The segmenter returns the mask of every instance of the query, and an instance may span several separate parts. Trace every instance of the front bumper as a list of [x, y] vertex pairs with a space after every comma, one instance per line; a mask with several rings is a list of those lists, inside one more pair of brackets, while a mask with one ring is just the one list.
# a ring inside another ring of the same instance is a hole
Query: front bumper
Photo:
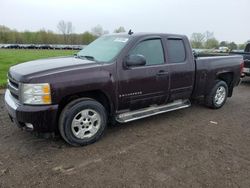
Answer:
[[33, 126], [33, 130], [39, 132], [55, 132], [57, 129], [57, 117], [58, 105], [35, 106], [19, 104], [17, 100], [12, 97], [9, 90], [7, 89], [5, 93], [5, 106], [8, 112], [11, 119], [12, 120], [20, 127], [24, 126], [27, 124], [32, 124]]

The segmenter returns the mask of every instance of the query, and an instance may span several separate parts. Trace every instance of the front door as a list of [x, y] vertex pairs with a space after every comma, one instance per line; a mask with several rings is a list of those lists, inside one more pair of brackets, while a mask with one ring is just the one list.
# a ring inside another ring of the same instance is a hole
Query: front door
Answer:
[[119, 83], [118, 87], [119, 99], [119, 110], [128, 109], [137, 109], [149, 106], [155, 104], [161, 104], [167, 101], [168, 96], [169, 84], [169, 80], [168, 67], [166, 63], [165, 58], [162, 42], [162, 40], [159, 36], [159, 38], [152, 38], [142, 39], [136, 43], [128, 53], [127, 55], [143, 55], [146, 60], [146, 65], [142, 66], [134, 67], [127, 67], [124, 64], [119, 72]]

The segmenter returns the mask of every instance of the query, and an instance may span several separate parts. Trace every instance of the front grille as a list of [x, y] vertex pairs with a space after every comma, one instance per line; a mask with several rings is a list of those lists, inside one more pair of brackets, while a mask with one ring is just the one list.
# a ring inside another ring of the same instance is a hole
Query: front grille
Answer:
[[19, 83], [8, 75], [8, 86], [7, 86], [11, 94], [15, 99], [19, 100]]
[[9, 80], [10, 84], [14, 86], [14, 87], [18, 89], [19, 86], [17, 82], [12, 80], [9, 78]]

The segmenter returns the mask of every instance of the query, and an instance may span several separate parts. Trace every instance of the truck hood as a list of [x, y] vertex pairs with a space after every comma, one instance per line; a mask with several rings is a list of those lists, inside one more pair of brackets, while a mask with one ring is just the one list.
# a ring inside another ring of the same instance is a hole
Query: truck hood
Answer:
[[19, 64], [11, 67], [9, 71], [9, 75], [7, 75], [17, 81], [21, 81], [25, 79], [24, 78], [28, 76], [30, 78], [43, 75], [50, 74], [57, 72], [61, 72], [72, 69], [88, 67], [98, 66], [101, 64], [94, 61], [87, 60], [85, 59], [81, 59], [73, 57], [60, 57], [58, 58], [50, 58], [31, 61]]

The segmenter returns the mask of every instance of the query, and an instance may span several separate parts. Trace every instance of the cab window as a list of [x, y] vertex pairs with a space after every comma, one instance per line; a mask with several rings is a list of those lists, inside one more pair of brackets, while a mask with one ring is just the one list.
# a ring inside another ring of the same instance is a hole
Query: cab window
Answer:
[[183, 41], [184, 40], [178, 39], [168, 39], [168, 56], [170, 63], [180, 63], [184, 62], [186, 58], [186, 54], [185, 47]]
[[146, 40], [139, 43], [129, 54], [132, 55], [142, 55], [145, 57], [146, 61], [146, 65], [154, 65], [163, 64], [164, 62], [164, 56], [163, 49], [161, 41], [161, 39], [149, 39], [151, 40]]

